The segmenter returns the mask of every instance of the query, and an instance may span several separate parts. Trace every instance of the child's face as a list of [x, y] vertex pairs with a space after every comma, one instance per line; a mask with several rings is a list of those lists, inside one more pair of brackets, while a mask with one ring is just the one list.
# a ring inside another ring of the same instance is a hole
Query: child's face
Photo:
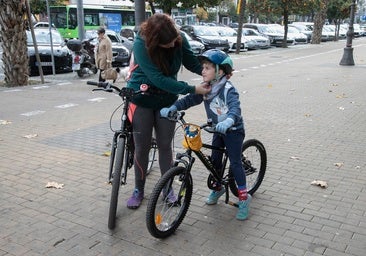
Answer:
[[203, 81], [208, 83], [215, 79], [216, 75], [216, 68], [214, 64], [209, 62], [205, 62], [201, 65], [203, 66], [202, 73]]

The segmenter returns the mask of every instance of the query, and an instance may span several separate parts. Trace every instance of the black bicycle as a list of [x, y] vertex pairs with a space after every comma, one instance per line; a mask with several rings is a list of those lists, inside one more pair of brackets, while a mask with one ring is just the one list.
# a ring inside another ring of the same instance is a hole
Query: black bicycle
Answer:
[[[211, 144], [202, 143], [200, 132], [202, 130], [212, 133], [216, 132], [210, 121], [200, 126], [186, 123], [183, 117], [185, 112], [181, 111], [169, 119], [178, 122], [185, 131], [183, 144], [185, 144], [186, 150], [184, 153], [177, 153], [174, 166], [163, 175], [155, 186], [148, 201], [146, 217], [147, 228], [151, 235], [157, 238], [164, 238], [169, 236], [175, 232], [183, 220], [187, 212], [191, 202], [193, 187], [193, 182], [191, 172], [195, 159], [192, 152], [197, 156], [210, 173], [207, 180], [208, 188], [213, 189], [218, 182], [225, 187], [226, 194], [225, 203], [238, 207], [237, 203], [235, 203], [229, 200], [229, 189], [235, 197], [238, 197], [237, 185], [232, 172], [229, 167], [229, 161], [226, 149], [212, 146]], [[242, 146], [242, 162], [245, 172], [248, 192], [253, 195], [262, 183], [265, 174], [267, 162], [267, 157], [265, 148], [261, 142], [255, 139], [249, 139], [244, 142]], [[201, 149], [205, 149], [212, 150], [217, 150], [223, 153], [223, 166], [221, 170], [216, 170], [209, 155], [205, 155]], [[170, 191], [176, 192], [177, 200], [173, 203], [168, 198]], [[199, 138], [195, 142], [193, 138]], [[188, 137], [186, 130], [189, 129]], [[192, 126], [195, 128], [190, 131]]]
[[[148, 88], [144, 85], [142, 85], [139, 91], [135, 91], [131, 88], [123, 87], [121, 89], [107, 82], [101, 82], [87, 81], [87, 84], [98, 86], [98, 89], [93, 89], [93, 91], [101, 90], [107, 92], [117, 93], [122, 99], [122, 103], [113, 113], [110, 119], [110, 126], [114, 134], [111, 148], [108, 181], [108, 183], [112, 184], [112, 188], [109, 212], [108, 225], [109, 229], [115, 229], [118, 198], [119, 190], [120, 186], [127, 184], [126, 180], [128, 170], [133, 166], [134, 158], [134, 147], [132, 125], [127, 115], [130, 101], [136, 95], [147, 92]], [[156, 156], [157, 146], [155, 138], [153, 137], [149, 154], [149, 162], [147, 172], [148, 173], [152, 170], [154, 162], [156, 161]], [[119, 130], [113, 130], [112, 125], [112, 117], [120, 107], [122, 107], [121, 124]]]

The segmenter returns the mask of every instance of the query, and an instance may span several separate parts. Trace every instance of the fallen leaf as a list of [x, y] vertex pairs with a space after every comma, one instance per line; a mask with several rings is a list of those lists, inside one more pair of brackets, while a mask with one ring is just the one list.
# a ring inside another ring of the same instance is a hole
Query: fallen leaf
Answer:
[[335, 166], [339, 168], [343, 166], [345, 164], [342, 162], [338, 163], [334, 163]]
[[25, 135], [22, 137], [27, 138], [29, 139], [34, 138], [38, 136], [37, 134], [28, 134], [30, 135]]
[[327, 188], [328, 186], [327, 182], [319, 180], [315, 180], [311, 182], [311, 185], [320, 186], [322, 188]]
[[111, 152], [109, 151], [105, 152], [101, 155], [108, 157], [111, 155]]
[[266, 87], [271, 88], [272, 88], [272, 84], [270, 84]]
[[45, 187], [47, 188], [51, 188], [62, 189], [64, 186], [64, 184], [60, 184], [56, 182], [48, 182]]
[[6, 125], [11, 124], [11, 121], [5, 120], [0, 120], [0, 124], [2, 125]]
[[346, 96], [343, 92], [342, 94], [336, 96], [336, 98], [346, 98]]

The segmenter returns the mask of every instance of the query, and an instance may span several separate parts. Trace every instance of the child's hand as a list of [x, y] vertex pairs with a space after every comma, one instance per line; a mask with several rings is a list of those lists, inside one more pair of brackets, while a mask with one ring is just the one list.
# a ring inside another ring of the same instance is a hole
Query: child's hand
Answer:
[[225, 134], [228, 129], [234, 124], [234, 120], [232, 118], [228, 118], [223, 121], [218, 123], [217, 124], [215, 128], [215, 130], [223, 134]]

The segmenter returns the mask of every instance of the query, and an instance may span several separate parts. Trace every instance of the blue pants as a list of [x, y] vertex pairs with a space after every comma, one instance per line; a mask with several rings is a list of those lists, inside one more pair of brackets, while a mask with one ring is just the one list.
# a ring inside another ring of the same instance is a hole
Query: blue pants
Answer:
[[[244, 171], [241, 160], [241, 153], [243, 141], [244, 141], [245, 133], [243, 129], [239, 130], [235, 130], [229, 131], [225, 135], [221, 135], [216, 133], [213, 135], [212, 144], [214, 146], [223, 147], [225, 146], [227, 150], [230, 163], [230, 167], [233, 173], [236, 182], [238, 186], [242, 186], [246, 187], [246, 179]], [[215, 167], [221, 169], [222, 167], [222, 162], [223, 154], [217, 151], [213, 150], [211, 156], [213, 163]]]

